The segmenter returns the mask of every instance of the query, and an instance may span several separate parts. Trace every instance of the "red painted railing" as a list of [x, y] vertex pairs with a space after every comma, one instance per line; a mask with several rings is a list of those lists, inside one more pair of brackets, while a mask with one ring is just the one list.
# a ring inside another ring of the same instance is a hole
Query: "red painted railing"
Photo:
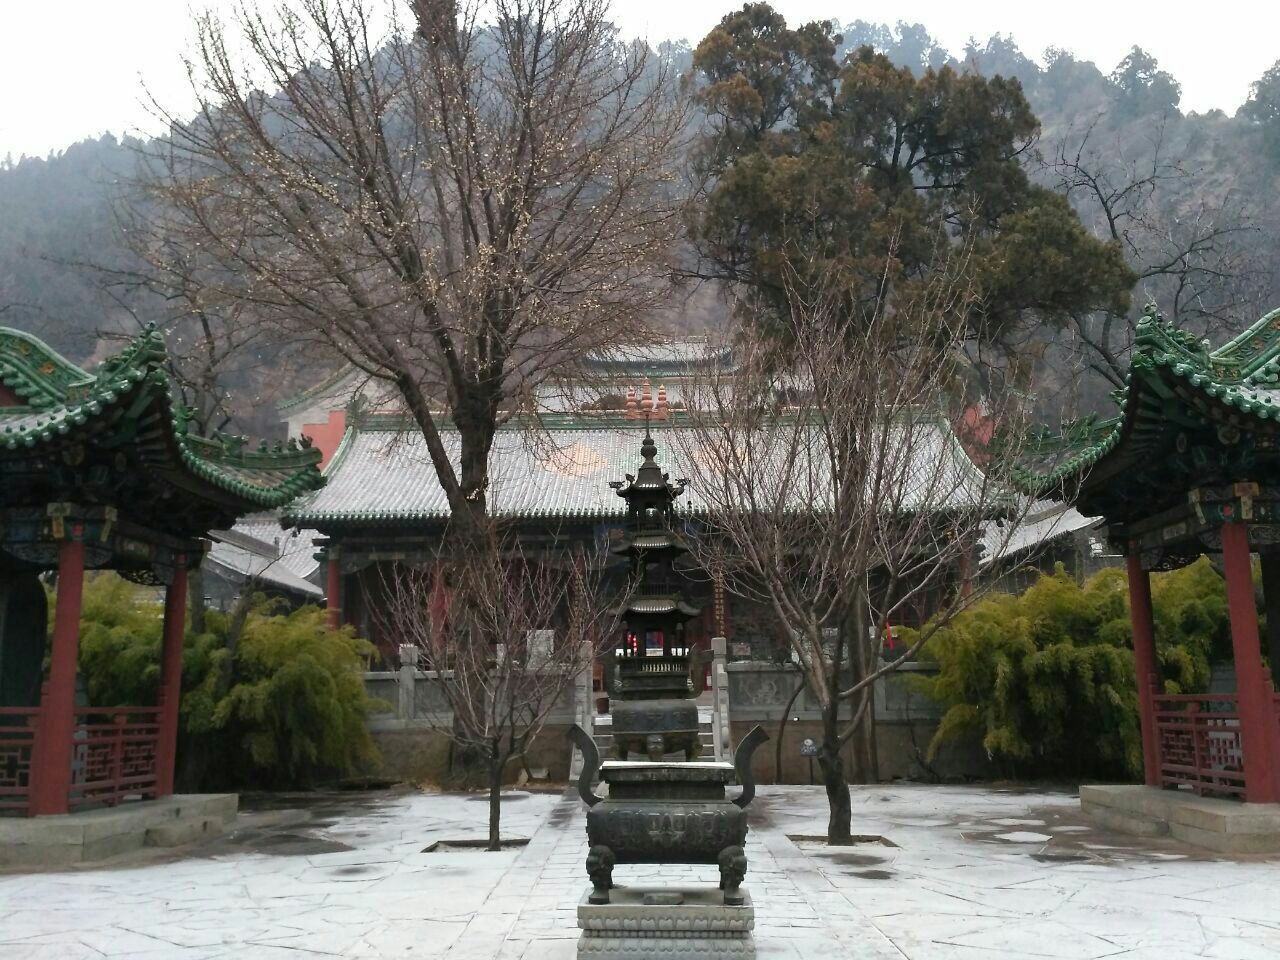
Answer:
[[156, 767], [160, 708], [126, 706], [113, 708], [83, 707], [75, 709], [76, 719], [70, 804], [72, 808], [99, 803], [113, 805], [129, 797], [155, 797], [157, 784]]
[[0, 707], [0, 811], [14, 811], [25, 814], [28, 808], [35, 741], [36, 723], [39, 711], [38, 707]]
[[1162, 695], [1155, 697], [1155, 715], [1159, 754], [1160, 777], [1163, 785], [1186, 786], [1199, 795], [1245, 796], [1245, 780], [1237, 698], [1236, 694], [1195, 694], [1191, 695]]

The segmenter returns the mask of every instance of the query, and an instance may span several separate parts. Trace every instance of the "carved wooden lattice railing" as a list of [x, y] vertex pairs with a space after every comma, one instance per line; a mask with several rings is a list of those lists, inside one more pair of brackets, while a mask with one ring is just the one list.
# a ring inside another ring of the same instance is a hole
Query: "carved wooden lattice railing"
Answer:
[[36, 724], [39, 711], [38, 707], [0, 707], [0, 811], [27, 812], [30, 800], [31, 775], [35, 742]]
[[1161, 781], [1163, 785], [1188, 786], [1199, 795], [1245, 796], [1245, 780], [1237, 698], [1236, 694], [1195, 694], [1191, 695], [1163, 695], [1155, 697], [1155, 714], [1159, 753]]
[[77, 708], [70, 803], [73, 808], [98, 803], [113, 805], [130, 796], [155, 797], [157, 784], [157, 754], [160, 708], [127, 706], [113, 708], [91, 707]]

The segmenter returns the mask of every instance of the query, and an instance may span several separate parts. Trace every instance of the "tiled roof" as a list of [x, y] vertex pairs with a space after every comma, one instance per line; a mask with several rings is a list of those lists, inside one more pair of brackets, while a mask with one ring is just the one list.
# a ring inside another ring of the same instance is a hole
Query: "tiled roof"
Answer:
[[989, 524], [984, 531], [982, 542], [984, 552], [978, 564], [985, 567], [996, 561], [1042, 545], [1059, 537], [1074, 533], [1079, 530], [1093, 527], [1101, 523], [1101, 517], [1085, 517], [1069, 505], [1048, 501], [1039, 501], [1029, 505], [1023, 517], [1014, 526]]
[[599, 351], [584, 358], [581, 365], [585, 368], [620, 374], [671, 376], [684, 376], [713, 367], [732, 369], [732, 353], [728, 348], [715, 346], [704, 338], [685, 338]]
[[[644, 424], [612, 417], [605, 423], [585, 417], [560, 417], [555, 424], [536, 431], [509, 425], [497, 431], [490, 460], [489, 509], [494, 516], [507, 518], [596, 520], [622, 516], [625, 504], [606, 484], [637, 470]], [[286, 511], [286, 522], [325, 530], [329, 524], [379, 524], [447, 518], [448, 506], [420, 433], [409, 429], [372, 429], [352, 426], [327, 470], [325, 487]], [[971, 502], [965, 484], [978, 485], [981, 477], [944, 421], [936, 420], [936, 430], [918, 436], [919, 475], [941, 463], [951, 463], [956, 506]], [[652, 426], [659, 464], [674, 478], [690, 475], [684, 451], [693, 447], [694, 432], [685, 424], [665, 422]], [[698, 513], [706, 508], [694, 484], [681, 500], [681, 511]], [[445, 446], [456, 461], [459, 447], [456, 431], [443, 431]]]
[[319, 600], [324, 596], [321, 589], [290, 570], [283, 557], [277, 558], [266, 557], [257, 552], [234, 543], [218, 541], [214, 543], [206, 557], [207, 562], [222, 568], [238, 578], [255, 580], [269, 586], [313, 600]]
[[[681, 378], [716, 367], [727, 371], [733, 368], [732, 354], [729, 348], [714, 346], [704, 338], [673, 338], [665, 341], [600, 350], [587, 355], [574, 365], [569, 378], [582, 380], [573, 394], [580, 401], [593, 400], [603, 388], [622, 390], [647, 378], [654, 381]], [[279, 402], [276, 409], [289, 416], [314, 402], [331, 401], [335, 409], [340, 408], [358, 392], [369, 378], [349, 364], [337, 368], [300, 392]], [[542, 409], [559, 410], [568, 408], [565, 397], [567, 387], [553, 377], [539, 385], [537, 392]], [[670, 398], [673, 403], [683, 398], [680, 387], [667, 382]], [[591, 382], [594, 378], [603, 378], [604, 384]]]
[[0, 328], [0, 380], [18, 397], [34, 409], [60, 405], [66, 400], [68, 388], [73, 384], [87, 379], [88, 375], [37, 338], [22, 331]]
[[283, 567], [296, 577], [307, 580], [314, 574], [320, 564], [315, 557], [317, 549], [313, 541], [319, 532], [309, 529], [284, 529], [281, 525], [279, 511], [273, 511], [248, 515], [238, 520], [232, 529], [233, 533], [244, 535], [271, 547], [279, 556], [277, 566]]
[[322, 399], [347, 398], [357, 389], [360, 371], [349, 363], [339, 367], [298, 393], [278, 402], [277, 409], [282, 413], [287, 414], [312, 402]]

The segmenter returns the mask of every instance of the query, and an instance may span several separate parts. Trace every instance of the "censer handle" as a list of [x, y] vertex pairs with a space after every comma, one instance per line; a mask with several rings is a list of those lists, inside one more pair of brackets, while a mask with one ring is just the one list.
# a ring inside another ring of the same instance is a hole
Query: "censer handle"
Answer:
[[573, 724], [566, 734], [583, 754], [583, 766], [578, 779], [578, 794], [589, 807], [601, 802], [603, 798], [593, 792], [592, 785], [600, 765], [600, 756], [598, 747], [593, 738], [578, 724]]
[[759, 725], [755, 725], [740, 742], [734, 753], [734, 766], [742, 791], [732, 802], [744, 809], [754, 798], [756, 785], [751, 770], [751, 758], [756, 749], [769, 739], [769, 734]]

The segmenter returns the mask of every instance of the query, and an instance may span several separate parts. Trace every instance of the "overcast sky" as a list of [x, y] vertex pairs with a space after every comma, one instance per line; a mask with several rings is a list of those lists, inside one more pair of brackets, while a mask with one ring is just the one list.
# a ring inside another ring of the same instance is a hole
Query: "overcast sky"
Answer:
[[[190, 101], [179, 56], [191, 37], [191, 8], [229, 8], [234, 0], [189, 4], [181, 0], [5, 0], [0, 9], [0, 155], [44, 155], [90, 135], [154, 130], [140, 96], [143, 82], [167, 105], [180, 110]], [[1183, 84], [1183, 110], [1235, 109], [1247, 98], [1249, 85], [1280, 57], [1280, 4], [1273, 0], [1171, 0], [1158, 4], [1116, 0], [1058, 0], [906, 0], [775, 0], [774, 5], [793, 23], [820, 18], [885, 22], [901, 19], [923, 23], [942, 44], [956, 53], [971, 36], [983, 39], [996, 32], [1011, 34], [1026, 54], [1038, 59], [1048, 45], [1065, 48], [1109, 72], [1134, 43], [1146, 48]], [[741, 4], [723, 0], [614, 0], [615, 18], [625, 32], [654, 40], [687, 38], [694, 44], [726, 12]]]

